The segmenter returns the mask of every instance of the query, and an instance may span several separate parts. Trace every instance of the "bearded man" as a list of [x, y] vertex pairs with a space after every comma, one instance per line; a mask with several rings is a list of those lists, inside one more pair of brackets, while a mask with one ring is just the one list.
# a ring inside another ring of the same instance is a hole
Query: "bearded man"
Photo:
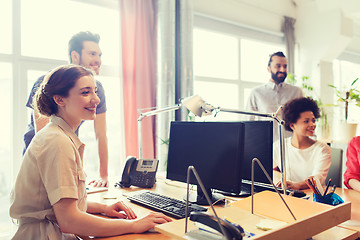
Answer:
[[[254, 111], [264, 113], [271, 113], [275, 112], [280, 106], [295, 98], [303, 97], [304, 95], [302, 89], [298, 87], [288, 84], [284, 82], [287, 76], [287, 61], [286, 57], [283, 52], [277, 52], [270, 55], [268, 64], [267, 69], [271, 76], [269, 82], [263, 85], [257, 87], [252, 90], [249, 97], [246, 108], [247, 111]], [[273, 123], [274, 129], [273, 133], [274, 141], [279, 139], [278, 123]], [[284, 137], [291, 137], [291, 132], [285, 130]], [[256, 118], [251, 115], [250, 120], [254, 120]], [[281, 112], [279, 117], [282, 118]]]

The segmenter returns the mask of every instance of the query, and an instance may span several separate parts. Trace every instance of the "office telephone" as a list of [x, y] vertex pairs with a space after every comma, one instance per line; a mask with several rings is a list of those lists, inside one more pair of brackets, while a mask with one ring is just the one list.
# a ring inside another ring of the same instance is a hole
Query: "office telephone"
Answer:
[[[198, 222], [207, 226], [219, 232], [220, 233], [222, 233], [218, 222], [215, 216], [205, 212], [192, 212], [190, 215], [190, 219], [191, 221]], [[240, 225], [231, 223], [230, 222], [220, 218], [220, 223], [224, 229], [225, 234], [225, 238], [229, 240], [242, 240], [245, 235], [243, 228]]]
[[128, 157], [125, 165], [120, 183], [115, 185], [120, 185], [120, 187], [130, 187], [131, 185], [136, 186], [143, 188], [151, 188], [155, 184], [155, 180], [158, 163], [158, 159], [137, 159], [134, 157]]

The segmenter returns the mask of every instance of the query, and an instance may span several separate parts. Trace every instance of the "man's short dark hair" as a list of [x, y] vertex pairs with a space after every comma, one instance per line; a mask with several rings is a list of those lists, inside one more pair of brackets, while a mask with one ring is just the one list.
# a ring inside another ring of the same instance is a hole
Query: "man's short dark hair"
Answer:
[[320, 116], [320, 110], [317, 104], [314, 100], [309, 97], [301, 97], [303, 98], [298, 98], [291, 100], [285, 104], [283, 109], [283, 113], [285, 124], [285, 129], [289, 131], [292, 131], [290, 124], [294, 123], [298, 122], [297, 121], [300, 117], [301, 113], [309, 111], [313, 112], [315, 119], [318, 119]]
[[101, 35], [92, 33], [89, 31], [83, 31], [71, 36], [73, 37], [69, 40], [68, 47], [70, 62], [72, 62], [71, 56], [71, 52], [74, 51], [76, 51], [81, 57], [81, 52], [83, 48], [83, 42], [86, 41], [90, 41], [94, 42], [98, 44], [100, 40], [100, 36]]
[[286, 57], [283, 52], [279, 51], [280, 52], [276, 52], [272, 54], [271, 53], [269, 60], [268, 65], [270, 68], [270, 65], [273, 59], [271, 59], [275, 56], [284, 57]]

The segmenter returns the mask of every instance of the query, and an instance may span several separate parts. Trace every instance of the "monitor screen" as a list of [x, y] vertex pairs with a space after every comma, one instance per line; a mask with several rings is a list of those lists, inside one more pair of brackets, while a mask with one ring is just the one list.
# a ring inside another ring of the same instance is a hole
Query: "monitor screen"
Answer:
[[[247, 183], [251, 181], [251, 177], [252, 159], [257, 158], [262, 164], [272, 180], [273, 176], [273, 121], [244, 121], [244, 126], [245, 132], [244, 137], [244, 149], [243, 172], [242, 177]], [[257, 163], [255, 163], [254, 172], [254, 181], [257, 183], [261, 183], [270, 184], [270, 183], [261, 169]]]
[[[194, 166], [205, 186], [214, 189], [233, 194], [243, 194], [250, 193], [249, 187], [241, 188], [251, 183], [251, 178], [252, 162], [253, 158], [258, 158], [271, 178], [273, 174], [273, 121], [243, 121], [241, 122], [172, 122], [170, 132], [169, 147], [167, 167], [167, 178], [176, 181], [186, 182], [187, 172], [188, 166]], [[269, 187], [270, 183], [256, 162], [254, 170], [255, 185], [262, 186], [265, 184]], [[190, 184], [197, 184], [196, 180], [192, 176]], [[260, 191], [265, 189], [259, 188], [254, 189]]]
[[[172, 122], [170, 132], [169, 147], [167, 167], [167, 177], [168, 179], [186, 182], [188, 166], [194, 166], [205, 186], [206, 187], [237, 194], [241, 192], [241, 159], [243, 159], [244, 124], [241, 122]], [[198, 184], [192, 174], [191, 181], [192, 184]]]

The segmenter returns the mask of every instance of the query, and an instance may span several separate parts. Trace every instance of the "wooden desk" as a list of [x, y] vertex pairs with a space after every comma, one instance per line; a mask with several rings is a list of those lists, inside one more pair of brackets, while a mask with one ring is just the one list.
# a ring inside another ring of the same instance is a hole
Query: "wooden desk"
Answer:
[[[140, 217], [145, 216], [150, 210], [136, 204], [131, 203], [126, 197], [126, 193], [140, 190], [140, 188], [134, 187], [129, 188], [125, 189], [116, 189], [111, 186], [108, 192], [93, 193], [88, 195], [88, 200], [100, 202], [110, 204], [113, 202], [121, 200], [134, 210], [136, 214]], [[186, 185], [183, 183], [168, 181], [160, 177], [157, 181], [156, 186], [150, 191], [155, 191], [161, 194], [180, 199], [186, 194]], [[334, 227], [313, 237], [313, 239], [319, 240], [332, 239], [357, 239], [359, 230], [349, 228], [341, 227]], [[165, 235], [158, 233], [152, 233], [149, 232], [141, 234], [129, 234], [120, 236], [104, 238], [95, 238], [98, 239], [141, 239], [139, 240], [146, 239], [167, 240], [172, 238]], [[358, 197], [358, 195], [354, 193], [350, 193], [344, 189], [344, 200], [347, 199], [345, 196], [348, 196], [350, 200], [353, 197]], [[94, 238], [82, 238], [87, 240]], [[360, 195], [359, 197], [359, 206], [360, 204]], [[114, 197], [117, 199], [110, 199]], [[342, 191], [340, 189], [336, 191]]]
[[[358, 233], [358, 237], [360, 237], [360, 192], [350, 189], [337, 188], [335, 192], [338, 195], [345, 201], [343, 202], [351, 202], [351, 219], [339, 225], [341, 227], [357, 231]], [[306, 193], [311, 195], [310, 201], [311, 199], [312, 201], [312, 193], [309, 189], [305, 191]]]
[[[142, 189], [137, 187], [133, 187], [121, 189], [119, 188], [115, 188], [111, 186], [108, 191], [104, 192], [88, 194], [88, 200], [90, 201], [99, 202], [107, 204], [110, 204], [117, 201], [122, 201], [128, 206], [132, 208], [138, 217], [142, 217], [148, 214], [151, 210], [138, 205], [131, 202], [126, 198], [126, 193], [137, 191]], [[164, 178], [158, 178], [154, 188], [148, 190], [152, 191], [156, 191], [156, 192], [173, 198], [182, 199], [183, 195], [186, 194], [186, 184], [178, 182], [173, 182], [171, 181], [168, 185]], [[103, 238], [94, 238], [97, 239], [111, 240], [116, 239], [126, 240], [131, 239], [141, 240], [146, 239], [167, 240], [172, 239], [165, 235], [159, 233], [153, 232], [147, 232], [140, 234], [130, 234], [119, 236]], [[82, 237], [82, 239], [87, 240], [94, 239], [87, 237]]]

